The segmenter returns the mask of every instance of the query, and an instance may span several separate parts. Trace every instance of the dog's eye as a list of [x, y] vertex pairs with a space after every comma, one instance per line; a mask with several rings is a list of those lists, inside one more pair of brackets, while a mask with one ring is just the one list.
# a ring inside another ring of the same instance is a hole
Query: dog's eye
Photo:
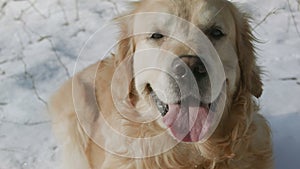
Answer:
[[164, 37], [165, 36], [159, 33], [154, 33], [151, 35], [151, 39], [160, 39]]
[[225, 34], [219, 29], [221, 28], [212, 28], [209, 33], [209, 36], [213, 38], [214, 39], [218, 40], [225, 36]]

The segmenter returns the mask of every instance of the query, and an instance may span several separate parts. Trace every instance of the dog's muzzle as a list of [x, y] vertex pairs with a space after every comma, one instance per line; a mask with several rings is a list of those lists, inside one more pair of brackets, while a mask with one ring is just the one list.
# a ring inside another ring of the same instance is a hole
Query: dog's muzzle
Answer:
[[210, 94], [210, 84], [208, 74], [204, 64], [198, 56], [188, 55], [183, 55], [173, 60], [171, 67], [172, 78], [176, 83], [175, 88], [179, 88], [176, 90], [180, 96], [176, 102], [172, 103], [165, 103], [159, 99], [159, 98], [151, 88], [150, 93], [153, 99], [156, 104], [159, 111], [163, 117], [164, 122], [170, 129], [175, 137], [179, 140], [186, 142], [195, 142], [199, 141], [204, 130], [206, 120], [208, 116], [211, 104], [210, 99], [207, 99]]

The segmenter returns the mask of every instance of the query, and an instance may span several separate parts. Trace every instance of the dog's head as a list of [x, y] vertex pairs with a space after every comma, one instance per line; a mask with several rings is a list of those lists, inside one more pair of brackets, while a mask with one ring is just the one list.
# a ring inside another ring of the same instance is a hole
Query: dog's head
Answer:
[[149, 102], [149, 107], [153, 102], [157, 106], [157, 110], [163, 117], [164, 125], [170, 128], [172, 135], [179, 140], [187, 142], [198, 142], [212, 126], [211, 121], [216, 119], [215, 111], [220, 111], [220, 107], [226, 106], [230, 108], [230, 104], [240, 91], [259, 98], [263, 90], [259, 74], [260, 69], [256, 66], [252, 42], [253, 38], [249, 26], [247, 16], [237, 10], [231, 3], [224, 0], [193, 0], [189, 1], [165, 0], [144, 0], [136, 4], [136, 9], [121, 24], [122, 34], [117, 56], [119, 63], [128, 57], [132, 57], [132, 73], [134, 80], [132, 87], [138, 97], [134, 102], [141, 100]]

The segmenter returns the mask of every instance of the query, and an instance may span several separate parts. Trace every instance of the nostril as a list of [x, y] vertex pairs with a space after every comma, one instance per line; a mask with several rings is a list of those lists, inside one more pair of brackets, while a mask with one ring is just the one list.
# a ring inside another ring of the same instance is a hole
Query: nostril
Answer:
[[174, 72], [176, 76], [176, 78], [184, 78], [185, 77], [187, 73], [186, 66], [185, 67], [182, 63], [179, 63], [175, 64], [174, 68]]
[[200, 62], [195, 70], [196, 71], [200, 74], [206, 74], [207, 72], [205, 65], [201, 62], [201, 64]]

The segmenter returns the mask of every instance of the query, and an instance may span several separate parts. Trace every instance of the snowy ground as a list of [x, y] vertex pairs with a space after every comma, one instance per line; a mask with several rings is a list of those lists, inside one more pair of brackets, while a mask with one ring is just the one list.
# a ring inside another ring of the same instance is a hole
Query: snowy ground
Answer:
[[[114, 16], [119, 13], [125, 8], [123, 2], [108, 0], [57, 0], [53, 1], [47, 0], [0, 0], [0, 115], [0, 169], [48, 169], [57, 168], [59, 161], [59, 149], [52, 134], [45, 102], [51, 93], [65, 80], [72, 75], [77, 56], [87, 39], [98, 29]], [[255, 34], [263, 43], [257, 44], [259, 57], [259, 64], [263, 66], [265, 71], [264, 81], [265, 85], [264, 95], [261, 100], [262, 113], [269, 119], [273, 131], [276, 165], [276, 169], [300, 169], [300, 163], [300, 103], [300, 11], [296, 0], [271, 0], [267, 1], [255, 0], [235, 0], [243, 3], [242, 7], [254, 17], [253, 25]], [[90, 47], [96, 58], [100, 57], [94, 54], [102, 52], [106, 45], [97, 48], [95, 44]], [[86, 64], [93, 61], [92, 60], [86, 60]]]

